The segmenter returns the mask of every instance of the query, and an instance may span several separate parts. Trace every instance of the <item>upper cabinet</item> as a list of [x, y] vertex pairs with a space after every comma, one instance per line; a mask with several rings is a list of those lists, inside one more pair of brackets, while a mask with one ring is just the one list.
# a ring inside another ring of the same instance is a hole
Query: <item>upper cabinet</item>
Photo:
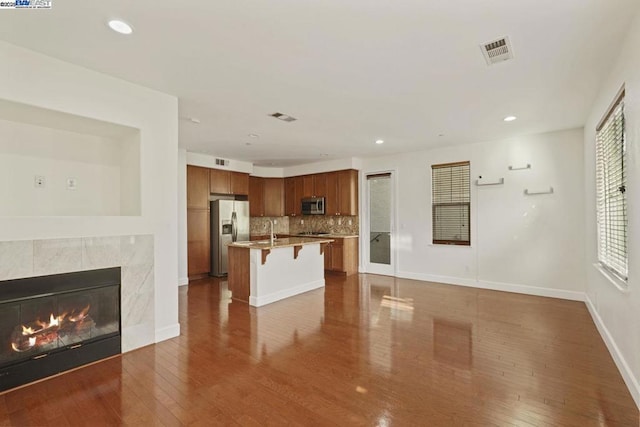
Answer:
[[187, 165], [187, 208], [192, 209], [208, 209], [209, 205], [209, 169], [201, 167]]
[[249, 174], [245, 173], [235, 172], [231, 172], [230, 183], [230, 188], [231, 194], [238, 195], [249, 195]]
[[302, 177], [290, 177], [284, 179], [284, 189], [285, 211], [285, 216], [296, 216], [301, 215], [301, 211], [302, 185]]
[[247, 195], [249, 192], [249, 174], [217, 169], [210, 169], [210, 183], [209, 185], [211, 194]]
[[355, 170], [343, 170], [341, 171], [326, 173], [326, 215], [334, 215], [353, 216], [358, 215], [358, 172]]
[[261, 178], [251, 176], [249, 179], [249, 190], [250, 216], [257, 217], [263, 216], [272, 217], [280, 217], [285, 215], [284, 178]]
[[277, 217], [284, 216], [284, 178], [264, 178], [264, 215], [270, 217]]
[[264, 216], [264, 179], [259, 177], [249, 176], [249, 195], [248, 195], [250, 210], [250, 216], [255, 217], [259, 217]]
[[326, 197], [327, 185], [326, 187], [327, 173], [318, 173], [320, 174], [305, 175], [300, 177], [302, 181], [302, 192], [300, 198], [322, 197]]

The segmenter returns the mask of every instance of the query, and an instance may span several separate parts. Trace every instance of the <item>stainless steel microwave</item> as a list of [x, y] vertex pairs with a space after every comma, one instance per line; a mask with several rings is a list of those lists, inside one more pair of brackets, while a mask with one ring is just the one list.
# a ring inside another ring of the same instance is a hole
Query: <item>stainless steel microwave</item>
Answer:
[[302, 215], [325, 215], [325, 197], [320, 197], [318, 198], [306, 198], [302, 199]]

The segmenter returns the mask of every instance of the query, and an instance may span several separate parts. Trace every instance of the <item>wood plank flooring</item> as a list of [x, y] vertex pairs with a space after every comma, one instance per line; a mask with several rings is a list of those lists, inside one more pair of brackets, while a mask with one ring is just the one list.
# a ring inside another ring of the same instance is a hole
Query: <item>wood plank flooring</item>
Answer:
[[368, 275], [327, 276], [327, 287], [256, 309], [229, 299], [226, 281], [208, 278], [180, 288], [181, 337], [146, 347], [57, 377], [0, 395], [0, 425], [119, 425], [261, 425], [494, 426], [639, 426], [637, 409], [583, 303]]

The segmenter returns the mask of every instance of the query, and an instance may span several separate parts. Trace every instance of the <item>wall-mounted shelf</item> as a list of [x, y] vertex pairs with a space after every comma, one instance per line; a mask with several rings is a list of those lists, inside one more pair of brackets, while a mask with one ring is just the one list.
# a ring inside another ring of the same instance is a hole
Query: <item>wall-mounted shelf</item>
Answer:
[[531, 169], [531, 164], [527, 163], [526, 165], [522, 166], [514, 166], [512, 165], [508, 166], [508, 170], [513, 171], [518, 170], [522, 170]]
[[499, 185], [504, 184], [504, 178], [492, 179], [480, 178], [476, 180], [476, 186], [486, 186]]
[[549, 194], [553, 194], [554, 192], [554, 188], [552, 187], [547, 188], [549, 189], [540, 189], [542, 190], [537, 189], [533, 190], [525, 189], [524, 192], [525, 195], [536, 195]]

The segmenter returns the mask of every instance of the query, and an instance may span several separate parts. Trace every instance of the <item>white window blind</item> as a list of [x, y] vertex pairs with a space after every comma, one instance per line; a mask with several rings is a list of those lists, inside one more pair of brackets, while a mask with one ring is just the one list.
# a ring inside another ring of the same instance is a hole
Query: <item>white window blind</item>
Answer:
[[470, 162], [459, 162], [447, 164], [432, 165], [432, 211], [433, 233], [433, 244], [439, 244], [470, 245]]
[[596, 175], [597, 197], [598, 251], [598, 259], [601, 265], [621, 278], [626, 281], [628, 273], [627, 246], [627, 223], [626, 182], [626, 153], [624, 103], [624, 89], [612, 107], [598, 126], [596, 130]]

